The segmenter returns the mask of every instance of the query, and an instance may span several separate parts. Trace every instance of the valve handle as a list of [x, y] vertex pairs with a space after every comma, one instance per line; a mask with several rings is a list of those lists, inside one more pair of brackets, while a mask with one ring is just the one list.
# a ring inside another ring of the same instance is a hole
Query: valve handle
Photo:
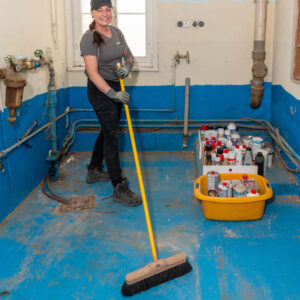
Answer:
[[7, 55], [4, 59], [6, 63], [12, 65], [13, 64], [15, 60], [15, 56], [13, 55]]
[[37, 57], [41, 58], [43, 55], [43, 51], [40, 49], [38, 49], [34, 51], [34, 55]]
[[39, 67], [40, 67], [41, 64], [37, 61], [34, 61], [34, 70], [35, 70]]

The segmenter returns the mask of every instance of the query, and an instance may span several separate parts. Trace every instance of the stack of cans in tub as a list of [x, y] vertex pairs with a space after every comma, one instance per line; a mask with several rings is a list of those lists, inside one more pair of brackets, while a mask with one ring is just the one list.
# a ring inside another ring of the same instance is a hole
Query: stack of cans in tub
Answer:
[[255, 178], [251, 178], [246, 174], [242, 174], [242, 180], [219, 180], [220, 177], [218, 172], [212, 171], [207, 173], [207, 195], [214, 197], [248, 197], [259, 196], [259, 188], [257, 182]]
[[264, 148], [264, 142], [261, 137], [249, 136], [241, 137], [235, 124], [230, 122], [227, 127], [217, 127], [205, 125], [202, 125], [201, 130], [201, 139], [204, 152], [204, 163], [207, 165], [235, 165], [239, 166], [246, 165], [251, 165], [255, 164], [258, 165], [258, 174], [264, 176], [268, 167], [272, 167], [272, 165], [274, 154], [272, 148]]

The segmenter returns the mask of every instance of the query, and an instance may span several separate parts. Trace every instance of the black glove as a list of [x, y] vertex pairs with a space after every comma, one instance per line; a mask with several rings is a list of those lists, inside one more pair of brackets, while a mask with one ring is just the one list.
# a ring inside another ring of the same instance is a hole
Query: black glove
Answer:
[[113, 89], [111, 88], [105, 95], [114, 101], [118, 103], [127, 104], [127, 105], [129, 104], [130, 94], [129, 94], [126, 92], [121, 91], [117, 92]]
[[132, 62], [128, 61], [127, 61], [125, 65], [125, 66], [122, 67], [116, 70], [116, 72], [117, 76], [122, 78], [123, 79], [127, 77], [128, 77], [129, 73], [130, 73], [133, 66]]

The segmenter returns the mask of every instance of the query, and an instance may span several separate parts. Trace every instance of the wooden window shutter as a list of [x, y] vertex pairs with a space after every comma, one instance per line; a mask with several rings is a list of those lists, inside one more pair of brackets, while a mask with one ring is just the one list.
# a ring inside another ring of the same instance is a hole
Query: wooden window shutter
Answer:
[[294, 60], [294, 70], [293, 75], [295, 80], [299, 80], [300, 82], [300, 0], [298, 0], [297, 15], [297, 22], [296, 35], [295, 52], [294, 50], [295, 55]]

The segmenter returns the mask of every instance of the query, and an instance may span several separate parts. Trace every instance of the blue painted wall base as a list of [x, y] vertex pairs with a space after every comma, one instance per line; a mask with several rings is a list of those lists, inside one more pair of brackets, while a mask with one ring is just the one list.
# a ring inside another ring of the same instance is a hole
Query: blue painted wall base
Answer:
[[[4, 166], [4, 173], [0, 173], [0, 221], [8, 215], [33, 189], [42, 179], [48, 171], [49, 165], [46, 161], [51, 144], [47, 139], [47, 131], [44, 130], [29, 141], [12, 151], [2, 162]], [[0, 151], [8, 148], [15, 144], [24, 134], [36, 119], [38, 123], [36, 127], [33, 131], [41, 127], [49, 121], [48, 109], [46, 105], [47, 99], [47, 94], [43, 94], [24, 102], [18, 110], [17, 120], [11, 127], [7, 120], [10, 111], [7, 109], [0, 113], [0, 121], [2, 125], [0, 129], [1, 134], [0, 143]], [[68, 100], [65, 90], [59, 90], [57, 94], [58, 100], [57, 111], [60, 115], [65, 109], [68, 104]], [[58, 142], [60, 146], [67, 132], [65, 128], [65, 118], [58, 122]]]
[[[269, 120], [279, 128], [282, 134], [296, 151], [300, 151], [300, 141], [298, 137], [299, 123], [299, 101], [287, 92], [280, 86], [274, 86], [270, 83], [265, 83], [265, 92], [261, 108], [255, 110], [250, 108], [250, 85], [219, 85], [191, 86], [190, 95], [190, 119], [198, 120], [203, 119], [235, 119], [247, 117]], [[48, 155], [50, 144], [47, 140], [47, 136], [44, 131], [29, 142], [33, 148], [28, 148], [23, 145], [2, 161], [7, 172], [0, 174], [0, 221], [15, 208], [46, 174], [48, 167], [45, 159]], [[139, 86], [137, 87], [126, 87], [133, 97], [130, 106], [132, 119], [139, 119], [154, 120], [161, 119], [166, 120], [183, 119], [184, 99], [184, 86]], [[0, 113], [0, 121], [4, 124], [0, 128], [0, 150], [8, 148], [20, 139], [35, 119], [39, 122], [37, 128], [48, 122], [48, 111], [46, 107], [47, 94], [42, 94], [24, 102], [18, 113], [19, 115], [14, 125], [10, 127], [7, 121], [8, 113], [7, 109]], [[179, 144], [181, 148], [181, 137], [162, 132], [158, 134], [149, 134], [146, 139], [138, 134], [137, 139], [139, 150], [174, 150]], [[57, 115], [61, 114], [67, 106], [92, 109], [88, 101], [85, 87], [72, 87], [59, 90], [57, 94], [58, 100]], [[72, 150], [77, 151], [91, 151], [95, 134], [79, 133]], [[79, 119], [95, 119], [95, 113], [91, 112], [78, 112], [70, 114], [70, 124]], [[58, 144], [60, 148], [67, 133], [66, 120], [62, 119], [58, 123]], [[128, 136], [124, 135], [121, 139], [121, 150], [129, 150], [130, 146]], [[124, 113], [121, 119], [125, 119]]]

